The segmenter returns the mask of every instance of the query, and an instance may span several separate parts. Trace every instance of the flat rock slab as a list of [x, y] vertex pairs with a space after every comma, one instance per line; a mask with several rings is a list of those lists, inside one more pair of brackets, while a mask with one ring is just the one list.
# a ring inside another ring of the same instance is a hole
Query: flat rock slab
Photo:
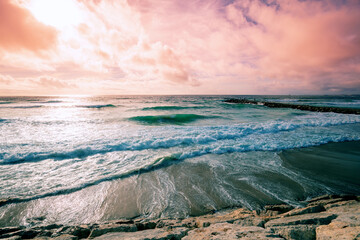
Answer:
[[329, 208], [328, 208], [327, 212], [340, 214], [349, 213], [360, 213], [360, 202], [354, 201], [350, 201], [346, 202], [339, 202], [335, 205], [336, 204], [330, 205], [333, 207]]
[[337, 216], [336, 214], [328, 213], [308, 213], [310, 214], [299, 215], [287, 217], [278, 218], [278, 219], [271, 220], [265, 224], [266, 229], [267, 228], [269, 227], [284, 226], [292, 225], [305, 224], [320, 225], [329, 224], [332, 220], [336, 218]]
[[59, 236], [53, 239], [56, 240], [77, 240], [78, 238], [77, 236], [65, 234], [66, 235]]
[[175, 228], [170, 230], [160, 229], [151, 229], [142, 231], [134, 232], [121, 232], [111, 233], [105, 234], [99, 237], [94, 238], [94, 239], [99, 240], [151, 240], [163, 240], [174, 239], [172, 240], [182, 239], [186, 234], [189, 230], [186, 228]]
[[107, 233], [114, 232], [133, 232], [137, 231], [137, 228], [135, 224], [116, 224], [109, 223], [111, 224], [104, 224], [93, 228], [89, 236], [89, 238], [92, 238], [97, 237], [103, 235]]
[[359, 240], [360, 238], [360, 226], [345, 226], [341, 223], [330, 223], [332, 224], [320, 226], [316, 228], [316, 239], [319, 240]]
[[229, 211], [220, 212], [213, 214], [206, 215], [198, 217], [195, 217], [194, 220], [196, 224], [197, 227], [205, 227], [210, 225], [211, 224], [225, 222], [232, 223], [237, 220], [244, 219], [251, 217], [254, 217], [254, 213], [248, 210], [241, 208], [238, 209]]
[[260, 227], [250, 226], [252, 227], [244, 227], [239, 225], [226, 223], [217, 223], [205, 228], [201, 228], [189, 231], [187, 236], [182, 239], [187, 240], [222, 240], [245, 239], [258, 239], [271, 240], [275, 240], [284, 239], [276, 235], [270, 231]]
[[294, 225], [292, 226], [283, 226], [273, 227], [271, 228], [275, 233], [284, 238], [287, 240], [307, 240], [316, 239], [316, 226], [312, 225]]
[[316, 213], [320, 212], [325, 211], [325, 208], [321, 205], [317, 205], [313, 206], [309, 206], [302, 208], [297, 208], [290, 211], [281, 215], [283, 217], [287, 217], [292, 216], [305, 214], [312, 213]]

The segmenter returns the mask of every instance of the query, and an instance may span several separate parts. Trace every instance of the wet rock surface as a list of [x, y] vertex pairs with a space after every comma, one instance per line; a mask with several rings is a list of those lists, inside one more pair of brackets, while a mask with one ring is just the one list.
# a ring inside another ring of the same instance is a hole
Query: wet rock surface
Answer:
[[147, 219], [143, 218], [119, 220], [106, 222], [73, 226], [67, 226], [54, 224], [32, 227], [19, 226], [0, 228], [0, 239], [34, 239], [43, 240], [52, 239], [63, 240], [86, 239], [128, 239], [132, 240], [149, 239], [153, 240], [168, 239], [270, 239], [287, 239], [291, 240], [304, 239], [360, 239], [360, 197], [347, 195], [324, 195], [304, 202], [305, 208], [294, 208], [286, 204], [266, 206], [263, 210], [252, 211], [242, 208], [225, 210], [201, 216], [182, 219]]

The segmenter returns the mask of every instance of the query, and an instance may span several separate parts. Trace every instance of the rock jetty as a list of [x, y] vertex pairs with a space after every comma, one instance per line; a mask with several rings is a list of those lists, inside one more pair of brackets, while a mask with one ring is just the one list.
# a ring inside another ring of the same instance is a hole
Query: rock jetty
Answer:
[[312, 106], [309, 105], [295, 104], [280, 103], [274, 102], [260, 101], [245, 99], [227, 99], [223, 101], [229, 103], [244, 104], [248, 104], [261, 105], [272, 108], [289, 108], [307, 111], [320, 112], [330, 112], [346, 114], [355, 114], [359, 115], [360, 113], [360, 109], [347, 108], [335, 107]]
[[64, 240], [85, 239], [108, 240], [161, 240], [170, 239], [199, 240], [216, 239], [220, 240], [243, 239], [261, 239], [276, 240], [280, 239], [297, 240], [307, 240], [316, 239], [321, 240], [336, 239], [360, 239], [360, 196], [340, 195], [325, 195], [304, 202], [305, 208], [294, 208], [286, 204], [266, 206], [263, 210], [252, 211], [242, 208], [225, 210], [201, 216], [182, 219], [145, 219], [139, 218], [73, 226], [69, 226], [53, 224], [27, 228], [19, 226], [0, 228], [0, 239], [30, 239], [45, 240], [49, 239]]

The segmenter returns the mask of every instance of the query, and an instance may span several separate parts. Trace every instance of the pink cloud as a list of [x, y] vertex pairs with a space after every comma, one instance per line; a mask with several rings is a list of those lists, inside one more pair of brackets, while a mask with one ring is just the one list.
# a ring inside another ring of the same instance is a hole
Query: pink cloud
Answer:
[[1, 75], [0, 73], [0, 83], [3, 84], [9, 85], [14, 80], [11, 76], [7, 75]]
[[25, 49], [36, 52], [42, 50], [46, 50], [53, 47], [56, 43], [56, 39], [57, 35], [56, 30], [37, 21], [28, 10], [15, 4], [10, 0], [2, 0], [0, 3], [0, 47], [8, 51], [17, 51]]
[[72, 83], [67, 83], [69, 82], [59, 80], [52, 77], [40, 77], [39, 79], [35, 80], [31, 80], [33, 83], [44, 88], [49, 89], [56, 88], [54, 89], [72, 88], [77, 88], [77, 85]]
[[[75, 0], [82, 14], [81, 24], [57, 30], [57, 52], [51, 53], [47, 60], [36, 57], [30, 58], [24, 54], [0, 56], [0, 71], [20, 81], [28, 74], [38, 79], [33, 84], [39, 83], [39, 77], [44, 76], [57, 81], [45, 81], [42, 87], [55, 90], [58, 82], [78, 81], [83, 91], [99, 89], [105, 93], [118, 94], [126, 93], [157, 94], [257, 94], [358, 93], [360, 89], [360, 50], [360, 3], [354, 0], [340, 2], [328, 0], [316, 1], [277, 0], [272, 1], [254, 0], [236, 0], [232, 1], [218, 0], [175, 1], [157, 0], [131, 0], [126, 1], [104, 0]], [[34, 50], [49, 49], [55, 41], [38, 40], [39, 47], [27, 40], [5, 41], [14, 46], [7, 49], [30, 49]], [[23, 17], [18, 20], [20, 32], [33, 32], [36, 26], [35, 33], [50, 32], [54, 30], [40, 23], [24, 24]], [[1, 3], [13, 12], [6, 15], [16, 16], [16, 10], [35, 21], [27, 11], [7, 1]], [[148, 92], [140, 91], [145, 85]], [[30, 34], [32, 40], [38, 36]], [[0, 45], [4, 50], [4, 45], [0, 39]], [[6, 29], [10, 27], [8, 19]], [[121, 88], [123, 92], [114, 91]]]

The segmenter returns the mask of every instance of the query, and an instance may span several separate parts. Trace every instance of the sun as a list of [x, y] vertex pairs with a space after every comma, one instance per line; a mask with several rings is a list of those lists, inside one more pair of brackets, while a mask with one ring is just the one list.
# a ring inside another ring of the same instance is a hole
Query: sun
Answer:
[[76, 25], [80, 24], [82, 19], [82, 14], [80, 9], [79, 4], [76, 0], [31, 0], [28, 8], [32, 13], [37, 20], [47, 25], [53, 26], [58, 29], [63, 29], [69, 26]]

